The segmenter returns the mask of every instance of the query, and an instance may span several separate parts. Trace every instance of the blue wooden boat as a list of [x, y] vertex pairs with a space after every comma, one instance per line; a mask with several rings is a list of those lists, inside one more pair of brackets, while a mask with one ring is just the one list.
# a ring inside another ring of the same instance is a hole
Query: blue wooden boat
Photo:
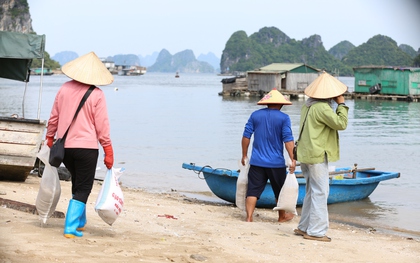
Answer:
[[[348, 166], [343, 168], [336, 168], [334, 172], [330, 172], [330, 191], [328, 199], [328, 204], [360, 200], [368, 197], [376, 188], [378, 184], [382, 181], [400, 177], [400, 173], [394, 172], [387, 172], [374, 170], [374, 168], [360, 169], [353, 169]], [[197, 166], [192, 163], [183, 163], [181, 168], [191, 170], [198, 174], [202, 173], [205, 180], [211, 191], [218, 197], [228, 202], [235, 203], [237, 179], [239, 175], [239, 171], [220, 168], [215, 169], [209, 166]], [[276, 206], [276, 201], [270, 183], [268, 182], [260, 198], [257, 202], [257, 207], [264, 208], [272, 208]], [[299, 191], [297, 205], [302, 205], [305, 194], [305, 187], [306, 183], [302, 175], [301, 171], [296, 171], [295, 174], [299, 184]]]

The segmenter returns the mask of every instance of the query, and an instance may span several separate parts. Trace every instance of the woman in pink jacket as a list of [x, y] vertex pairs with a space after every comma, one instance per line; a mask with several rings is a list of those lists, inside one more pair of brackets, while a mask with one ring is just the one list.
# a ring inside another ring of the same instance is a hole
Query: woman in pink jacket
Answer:
[[55, 138], [62, 138], [69, 126], [70, 126], [65, 142], [65, 154], [63, 162], [71, 174], [72, 190], [72, 198], [69, 203], [64, 228], [64, 236], [68, 238], [81, 237], [86, 223], [86, 203], [91, 192], [93, 185], [99, 152], [98, 141], [105, 153], [104, 163], [108, 169], [112, 168], [114, 162], [112, 145], [110, 137], [110, 129], [104, 92], [96, 86], [85, 102], [74, 121], [73, 118], [81, 100], [91, 85], [110, 85], [113, 81], [113, 77], [94, 52], [91, 52], [65, 64], [62, 68], [63, 73], [72, 79], [62, 85], [56, 96], [50, 116], [46, 135], [47, 143], [50, 149]]

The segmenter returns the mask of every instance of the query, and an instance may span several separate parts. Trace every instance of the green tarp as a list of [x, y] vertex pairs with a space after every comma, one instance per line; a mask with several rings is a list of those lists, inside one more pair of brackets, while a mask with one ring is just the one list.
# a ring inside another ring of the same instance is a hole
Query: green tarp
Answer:
[[26, 82], [30, 81], [29, 80], [30, 67], [33, 59], [44, 59], [45, 43], [45, 35], [26, 34], [13, 32], [0, 31], [0, 77], [10, 79]]

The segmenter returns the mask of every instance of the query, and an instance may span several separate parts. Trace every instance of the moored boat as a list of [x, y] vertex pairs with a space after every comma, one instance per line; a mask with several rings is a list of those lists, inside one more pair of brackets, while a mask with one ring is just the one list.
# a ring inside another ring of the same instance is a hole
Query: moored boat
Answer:
[[[21, 116], [15, 112], [10, 116], [0, 116], [0, 180], [25, 181], [36, 162], [36, 155], [39, 150], [46, 125], [46, 121], [40, 119], [40, 115], [42, 91], [42, 79], [46, 72], [43, 67], [39, 71], [41, 81], [40, 83], [37, 119], [31, 119], [25, 118], [25, 96], [31, 72], [30, 66], [33, 59], [41, 59], [44, 66], [45, 35], [26, 34], [15, 32], [0, 31], [0, 38], [3, 42], [0, 46], [0, 53], [1, 63], [0, 77], [25, 83]], [[21, 92], [19, 89], [15, 92]]]
[[[336, 168], [334, 172], [330, 172], [330, 191], [328, 199], [328, 204], [361, 200], [367, 198], [376, 188], [381, 181], [387, 180], [400, 177], [400, 173], [394, 172], [377, 171], [375, 168], [361, 169], [346, 167], [341, 168]], [[237, 180], [239, 175], [239, 171], [219, 168], [214, 169], [209, 166], [197, 166], [192, 163], [183, 163], [181, 168], [194, 171], [199, 174], [202, 173], [207, 184], [211, 191], [219, 198], [228, 202], [235, 203]], [[268, 182], [260, 198], [257, 202], [257, 207], [264, 208], [272, 208], [276, 206], [276, 201], [270, 183]], [[300, 171], [295, 172], [299, 185], [299, 191], [297, 205], [302, 205], [305, 194], [305, 189], [306, 183]]]
[[45, 68], [32, 68], [30, 74], [33, 75], [39, 75], [43, 74], [45, 76], [49, 75], [53, 75], [55, 73], [51, 70], [53, 69]]

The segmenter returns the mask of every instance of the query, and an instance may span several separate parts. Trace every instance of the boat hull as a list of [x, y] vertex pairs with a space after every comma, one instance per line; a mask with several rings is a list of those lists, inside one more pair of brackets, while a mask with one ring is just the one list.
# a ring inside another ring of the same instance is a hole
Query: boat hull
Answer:
[[[393, 172], [387, 172], [372, 170], [359, 172], [358, 171], [355, 179], [330, 179], [330, 190], [328, 198], [328, 204], [361, 200], [367, 198], [376, 188], [381, 181], [398, 178], [401, 174]], [[239, 172], [225, 169], [214, 169], [210, 167], [203, 167], [185, 163], [181, 166], [185, 169], [196, 171], [203, 174], [206, 182], [211, 191], [218, 197], [228, 202], [235, 203], [237, 181]], [[269, 181], [257, 202], [257, 207], [264, 208], [272, 208], [276, 206], [276, 201]], [[306, 183], [304, 178], [297, 178], [299, 185], [299, 191], [297, 205], [302, 205], [305, 195]], [[335, 170], [340, 171], [348, 170], [348, 168], [339, 168]], [[300, 172], [296, 172], [297, 177]]]
[[21, 119], [5, 117], [0, 117], [0, 180], [21, 181], [25, 181], [30, 172], [34, 167], [38, 152], [41, 144], [43, 135], [46, 127], [46, 121], [27, 119]]

